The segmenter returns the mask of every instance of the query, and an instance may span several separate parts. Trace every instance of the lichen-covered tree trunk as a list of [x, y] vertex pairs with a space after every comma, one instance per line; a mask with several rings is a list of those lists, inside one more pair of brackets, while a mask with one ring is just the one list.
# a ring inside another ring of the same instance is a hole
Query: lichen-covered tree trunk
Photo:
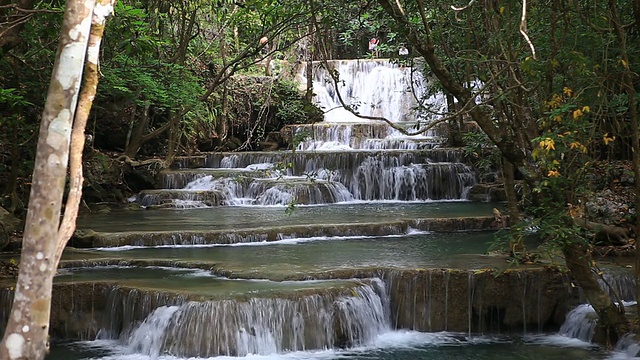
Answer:
[[[84, 127], [95, 92], [97, 70], [92, 76], [93, 80], [88, 79], [78, 110], [78, 117], [75, 116], [85, 57], [97, 68], [99, 40], [90, 41], [90, 31], [92, 23], [103, 25], [105, 17], [113, 11], [113, 0], [74, 0], [68, 0], [66, 7], [55, 63], [43, 113], [37, 149], [18, 277], [13, 304], [0, 348], [0, 359], [16, 359], [42, 360], [48, 351], [48, 337], [52, 283], [62, 250], [74, 229], [82, 183], [81, 156], [84, 143]], [[64, 219], [60, 222], [61, 208], [69, 161], [71, 161], [71, 188]]]

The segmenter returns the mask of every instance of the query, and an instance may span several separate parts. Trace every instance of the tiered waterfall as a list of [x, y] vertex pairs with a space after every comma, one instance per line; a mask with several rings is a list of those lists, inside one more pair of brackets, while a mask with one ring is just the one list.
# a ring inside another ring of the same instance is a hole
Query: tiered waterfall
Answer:
[[[496, 341], [490, 334], [513, 336], [560, 329], [568, 303], [580, 297], [568, 283], [566, 274], [552, 267], [528, 266], [509, 272], [503, 258], [485, 255], [495, 233], [494, 204], [471, 203], [464, 199], [477, 177], [459, 150], [447, 148], [436, 130], [409, 137], [398, 130], [433, 121], [443, 110], [442, 96], [430, 95], [429, 82], [408, 66], [402, 68], [386, 60], [332, 61], [331, 66], [341, 74], [336, 84], [317, 63], [313, 69], [316, 100], [326, 111], [325, 121], [286, 129], [296, 141], [295, 150], [215, 153], [179, 159], [176, 168], [162, 172], [159, 189], [145, 190], [136, 198], [140, 208], [80, 215], [79, 230], [63, 256], [53, 295], [52, 339], [87, 340], [53, 352], [50, 359], [85, 359], [183, 359], [221, 356], [302, 359], [313, 358], [423, 359], [446, 358], [514, 358], [538, 351], [545, 356], [563, 351], [548, 344], [549, 338], [514, 342], [526, 347], [518, 353], [507, 336]], [[579, 308], [563, 330], [568, 335], [589, 337], [591, 325], [582, 320], [589, 309]], [[13, 292], [10, 288], [0, 294], [0, 304], [6, 318]], [[379, 120], [362, 119], [343, 109], [339, 97], [360, 115], [385, 118], [395, 126]], [[574, 349], [575, 357], [562, 359], [586, 359], [592, 349]]]

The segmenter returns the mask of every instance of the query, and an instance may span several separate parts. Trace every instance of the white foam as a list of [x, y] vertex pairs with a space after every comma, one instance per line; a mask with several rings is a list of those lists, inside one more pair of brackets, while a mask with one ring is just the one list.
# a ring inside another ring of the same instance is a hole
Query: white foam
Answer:
[[378, 238], [400, 238], [412, 235], [425, 235], [432, 234], [432, 232], [408, 228], [406, 233], [385, 235], [381, 236], [366, 236], [362, 235], [346, 236], [321, 236], [298, 238], [300, 237], [288, 238], [271, 241], [264, 241], [242, 242], [227, 244], [186, 244], [147, 246], [136, 246], [128, 245], [116, 247], [105, 247], [93, 248], [92, 250], [98, 251], [115, 252], [142, 249], [182, 248], [180, 249], [193, 248], [233, 247], [248, 246], [263, 246], [300, 244], [317, 241], [334, 241], [357, 240], [362, 240]]

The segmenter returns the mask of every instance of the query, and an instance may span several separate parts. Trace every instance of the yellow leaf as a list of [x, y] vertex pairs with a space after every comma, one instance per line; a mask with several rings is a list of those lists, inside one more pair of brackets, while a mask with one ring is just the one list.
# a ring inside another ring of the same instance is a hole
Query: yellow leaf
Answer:
[[573, 92], [570, 88], [566, 87], [563, 88], [563, 92], [566, 96], [570, 97], [572, 96]]
[[503, 14], [505, 10], [505, 8], [506, 7], [502, 6], [500, 8], [500, 14]]
[[573, 112], [573, 118], [576, 119], [577, 119], [583, 116], [583, 114], [582, 110], [578, 109]]
[[623, 59], [620, 60], [620, 61], [622, 65], [626, 68], [628, 68], [628, 63]]
[[539, 145], [541, 145], [539, 146], [547, 151], [547, 152], [551, 150], [555, 150], [555, 143], [553, 139], [549, 138], [545, 138], [544, 140], [540, 141]]
[[549, 177], [557, 177], [561, 174], [557, 171], [555, 170], [549, 170], [548, 174], [546, 175]]
[[589, 113], [590, 111], [590, 107], [588, 106], [584, 106], [582, 109], [583, 112], [585, 113]]
[[608, 145], [610, 141], [611, 142], [615, 140], [615, 136], [608, 136], [608, 133], [605, 133], [603, 136], [603, 140], [605, 144], [606, 145]]

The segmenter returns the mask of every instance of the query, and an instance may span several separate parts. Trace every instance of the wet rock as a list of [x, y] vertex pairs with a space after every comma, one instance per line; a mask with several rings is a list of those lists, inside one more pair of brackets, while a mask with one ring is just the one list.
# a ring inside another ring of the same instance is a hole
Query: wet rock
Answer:
[[633, 201], [630, 196], [620, 192], [615, 192], [610, 189], [606, 189], [591, 196], [585, 204], [585, 212], [588, 217], [595, 222], [610, 225], [618, 225], [626, 223], [628, 219], [635, 215], [635, 209], [631, 208]]
[[[309, 349], [356, 346], [373, 338], [387, 327], [423, 331], [491, 332], [496, 333], [550, 330], [558, 330], [568, 306], [574, 300], [566, 276], [553, 267], [524, 267], [502, 271], [490, 270], [421, 269], [409, 270], [374, 269], [358, 273], [363, 276], [381, 278], [356, 282], [351, 285], [304, 289], [300, 291], [274, 292], [270, 297], [260, 298], [241, 296], [224, 300], [212, 300], [199, 295], [154, 289], [134, 289], [107, 282], [54, 283], [52, 303], [51, 334], [55, 340], [93, 340], [99, 330], [115, 338], [128, 337], [136, 326], [159, 307], [166, 305], [180, 305], [180, 316], [167, 331], [165, 344], [172, 353], [193, 356], [217, 356], [245, 351], [224, 340], [243, 329], [257, 341], [273, 323], [279, 327], [270, 330], [284, 331], [279, 344], [284, 351], [295, 350], [300, 346]], [[0, 304], [5, 310], [10, 307], [12, 291], [6, 290], [0, 294]], [[304, 333], [287, 333], [294, 328], [289, 322], [299, 318], [304, 326]], [[332, 275], [352, 279], [354, 275], [345, 270]], [[197, 335], [190, 332], [194, 328], [203, 329], [204, 333]], [[224, 323], [223, 319], [234, 319], [232, 323]], [[291, 342], [296, 337], [302, 342]]]
[[98, 235], [96, 232], [91, 229], [77, 229], [69, 241], [68, 245], [73, 247], [84, 248], [92, 247], [93, 244]]
[[497, 273], [491, 270], [463, 271], [459, 270], [441, 269], [391, 272], [388, 276], [389, 290], [396, 328], [405, 328], [422, 331], [502, 332], [530, 330], [557, 329], [563, 321], [570, 297], [567, 280], [564, 274], [552, 268], [522, 268]]
[[480, 183], [473, 186], [469, 191], [468, 196], [468, 200], [476, 202], [501, 202], [506, 201], [506, 194], [502, 184], [492, 184]]
[[407, 234], [409, 227], [420, 230], [443, 232], [466, 231], [479, 231], [490, 229], [495, 220], [493, 216], [479, 217], [442, 218], [407, 219], [387, 222], [344, 224], [297, 225], [235, 230], [185, 231], [128, 232], [120, 233], [93, 232], [89, 230], [85, 233], [77, 231], [72, 240], [73, 247], [109, 247], [130, 245], [141, 246], [210, 244], [228, 244], [280, 240], [284, 238], [302, 237], [339, 236], [377, 236]]

